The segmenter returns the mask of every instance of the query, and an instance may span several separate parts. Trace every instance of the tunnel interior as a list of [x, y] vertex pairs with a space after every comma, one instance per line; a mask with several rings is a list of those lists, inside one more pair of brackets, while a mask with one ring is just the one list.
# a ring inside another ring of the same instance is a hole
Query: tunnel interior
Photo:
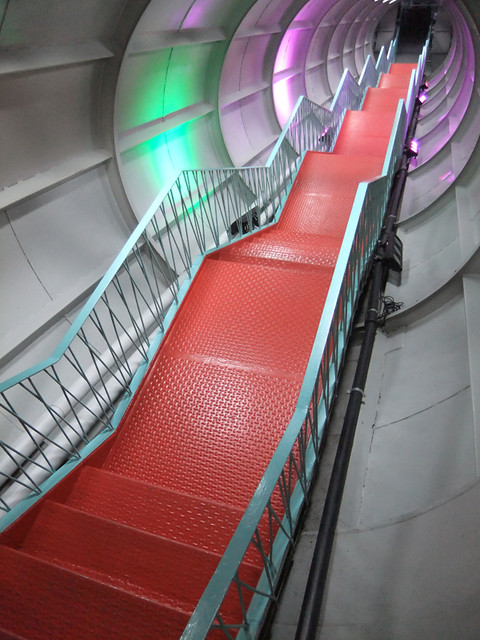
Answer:
[[[390, 284], [387, 294], [403, 302], [402, 310], [388, 321], [373, 358], [373, 374], [341, 518], [341, 531], [324, 622], [326, 638], [348, 637], [351, 627], [368, 640], [375, 637], [366, 620], [377, 620], [379, 598], [390, 603], [382, 612], [379, 637], [476, 637], [478, 618], [469, 608], [468, 567], [479, 560], [475, 542], [480, 428], [479, 321], [480, 178], [477, 169], [479, 161], [480, 105], [478, 72], [480, 11], [475, 0], [411, 3], [337, 0], [230, 2], [214, 0], [176, 1], [174, 10], [164, 2], [44, 0], [0, 1], [0, 106], [2, 113], [0, 216], [1, 309], [0, 370], [3, 382], [50, 356], [147, 210], [180, 170], [196, 167], [255, 166], [265, 164], [297, 99], [303, 94], [321, 106], [329, 106], [345, 67], [358, 79], [368, 55], [375, 56], [395, 35], [400, 10], [400, 57], [414, 54], [433, 17], [434, 27], [427, 71], [430, 87], [418, 127], [420, 154], [409, 175], [398, 230], [404, 244], [404, 270], [400, 288]], [[20, 431], [9, 413], [1, 407], [0, 439], [15, 447]], [[417, 603], [411, 599], [411, 581], [421, 568], [424, 589]], [[465, 523], [465, 545], [463, 552], [448, 521]], [[465, 606], [453, 607], [448, 583]], [[463, 571], [454, 566], [457, 557], [464, 558]], [[388, 488], [388, 499], [379, 498], [381, 488]], [[392, 380], [398, 384], [396, 393], [387, 383]], [[361, 577], [373, 576], [366, 587]], [[341, 578], [348, 574], [351, 588]], [[417, 544], [413, 552], [406, 539]]]

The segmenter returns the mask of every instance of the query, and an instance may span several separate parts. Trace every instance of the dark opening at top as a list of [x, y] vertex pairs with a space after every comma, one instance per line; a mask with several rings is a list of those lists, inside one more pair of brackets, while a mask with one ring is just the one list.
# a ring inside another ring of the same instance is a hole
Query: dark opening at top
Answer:
[[434, 17], [434, 10], [432, 6], [421, 6], [410, 4], [403, 4], [400, 9], [399, 16], [399, 28], [398, 55], [412, 55], [419, 56], [428, 36], [429, 29]]

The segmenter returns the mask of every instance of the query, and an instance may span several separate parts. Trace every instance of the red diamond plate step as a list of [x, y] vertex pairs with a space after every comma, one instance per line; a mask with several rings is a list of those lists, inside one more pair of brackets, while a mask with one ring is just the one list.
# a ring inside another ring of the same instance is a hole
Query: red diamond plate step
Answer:
[[183, 543], [218, 553], [223, 553], [243, 514], [243, 510], [204, 499], [181, 494], [177, 492], [88, 466], [83, 471], [70, 495], [66, 500], [66, 504], [80, 510]]
[[[246, 508], [293, 413], [333, 270], [324, 268], [309, 269], [287, 268], [280, 264], [256, 265], [221, 260], [221, 251], [217, 257], [205, 260], [163, 344], [142, 384], [142, 391], [132, 403], [117, 439], [104, 466], [108, 470], [192, 495], [205, 496], [212, 500]], [[159, 465], [157, 460], [168, 460], [168, 464]]]
[[386, 154], [395, 117], [395, 112], [391, 110], [381, 114], [367, 111], [347, 111], [333, 151], [334, 154], [340, 154], [360, 156], [371, 156], [375, 158], [381, 158], [382, 165]]
[[411, 63], [392, 63], [389, 70], [389, 75], [402, 76], [406, 76], [410, 77], [412, 72], [417, 69], [417, 64]]
[[382, 89], [380, 88], [368, 88], [365, 99], [362, 107], [362, 111], [372, 111], [384, 113], [387, 109], [395, 113], [400, 99], [406, 100], [406, 91], [402, 88], [395, 88]]
[[378, 88], [386, 89], [389, 88], [394, 88], [403, 89], [406, 95], [408, 91], [410, 81], [411, 73], [407, 74], [383, 74], [380, 79], [378, 86]]
[[146, 382], [145, 393], [131, 413], [128, 428], [121, 432], [106, 464], [107, 470], [185, 493], [245, 509], [253, 494], [294, 410], [300, 387], [298, 378], [280, 378], [236, 366], [233, 362], [220, 365], [210, 362], [205, 357], [198, 359], [160, 354]]
[[279, 230], [295, 233], [343, 238], [358, 186], [359, 182], [371, 180], [379, 176], [383, 166], [384, 158], [352, 157], [327, 153], [316, 153], [307, 153], [283, 210], [278, 225]]
[[241, 242], [235, 243], [222, 252], [222, 260], [232, 260], [241, 259], [247, 262], [250, 258], [252, 262], [265, 261], [275, 261], [323, 267], [334, 269], [343, 238], [313, 234], [295, 233], [278, 229], [277, 225], [273, 225], [268, 230], [260, 232], [248, 238], [248, 242]]
[[395, 118], [395, 113], [388, 112], [384, 114], [371, 113], [367, 111], [347, 111], [337, 140], [337, 145], [339, 140], [345, 140], [350, 137], [357, 139], [362, 139], [363, 137], [380, 138], [389, 140], [390, 138]]
[[[245, 262], [239, 259], [234, 263], [222, 260], [223, 251], [205, 260], [186, 305], [181, 309], [175, 322], [175, 329], [165, 340], [162, 350], [166, 357], [176, 354], [208, 359], [209, 363], [250, 372], [256, 375], [271, 375], [292, 379], [302, 379], [333, 272], [331, 267], [313, 268], [309, 265], [300, 265], [293, 262], [264, 261]], [[216, 403], [231, 411], [231, 399], [223, 396], [219, 386]], [[247, 407], [250, 401], [240, 386], [238, 399], [244, 398]], [[298, 309], [302, 310], [302, 322], [299, 328]], [[225, 419], [226, 415], [218, 414], [219, 420]], [[319, 302], [312, 306], [312, 300]], [[230, 390], [225, 391], [230, 397]]]
[[156, 603], [79, 575], [5, 546], [0, 546], [0, 594], [2, 627], [8, 632], [16, 633], [30, 640], [124, 640], [159, 640], [178, 640], [188, 621], [189, 615], [182, 611]]
[[[183, 611], [192, 612], [220, 561], [221, 555], [212, 553], [148, 533], [53, 502], [47, 501], [20, 549], [24, 552], [96, 580]], [[221, 609], [225, 618], [231, 621], [241, 621], [241, 609], [235, 589], [231, 588]], [[239, 573], [241, 580], [255, 587], [261, 574], [261, 568], [243, 563]]]

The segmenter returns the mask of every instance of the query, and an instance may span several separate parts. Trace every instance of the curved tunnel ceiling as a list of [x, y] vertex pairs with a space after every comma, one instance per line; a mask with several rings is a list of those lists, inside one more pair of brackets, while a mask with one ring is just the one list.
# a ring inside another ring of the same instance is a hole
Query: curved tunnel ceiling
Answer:
[[[0, 147], [0, 291], [0, 365], [4, 379], [49, 355], [147, 207], [176, 171], [189, 167], [258, 163], [266, 158], [289, 108], [303, 92], [316, 102], [327, 105], [345, 66], [357, 76], [367, 56], [390, 38], [396, 6], [373, 0], [177, 0], [173, 3], [143, 0], [0, 0], [0, 92], [2, 140]], [[389, 291], [403, 300], [405, 308], [388, 322], [393, 341], [385, 334], [380, 358], [400, 380], [400, 385], [373, 396], [374, 414], [387, 416], [373, 442], [369, 420], [367, 452], [375, 446], [387, 448], [387, 419], [408, 428], [405, 450], [395, 436], [390, 438], [395, 464], [387, 474], [410, 500], [399, 514], [415, 513], [478, 476], [478, 455], [469, 467], [450, 444], [471, 441], [460, 437], [471, 426], [462, 411], [471, 384], [475, 414], [480, 416], [478, 363], [478, 328], [480, 289], [480, 80], [480, 3], [476, 0], [443, 0], [433, 42], [445, 56], [434, 58], [428, 69], [431, 85], [418, 130], [420, 150], [417, 166], [410, 172], [399, 229], [406, 250], [402, 288]], [[436, 478], [443, 474], [435, 494], [403, 488], [426, 475]], [[372, 514], [366, 525], [384, 526], [392, 514], [375, 505], [372, 491]], [[372, 469], [355, 484], [368, 499]], [[429, 438], [445, 425], [446, 448]], [[445, 462], [453, 457], [458, 465], [445, 484]], [[335, 600], [343, 621], [352, 601]], [[376, 545], [373, 565], [383, 571], [394, 555], [379, 563]], [[466, 375], [470, 357], [477, 380]], [[398, 599], [398, 580], [393, 591], [382, 591]], [[424, 556], [431, 561], [431, 537]], [[365, 558], [367, 549], [362, 538], [360, 553]], [[401, 400], [389, 401], [401, 388]], [[367, 467], [357, 462], [360, 475]], [[358, 585], [365, 588], [363, 571]], [[391, 546], [398, 549], [398, 535]], [[407, 474], [396, 475], [401, 466]]]
[[261, 0], [233, 5], [215, 0], [200, 0], [178, 3], [173, 12], [159, 0], [153, 0], [140, 20], [131, 39], [123, 62], [118, 85], [115, 122], [117, 157], [125, 188], [137, 217], [141, 216], [158, 193], [180, 169], [231, 165], [262, 164], [267, 158], [298, 97], [302, 94], [325, 106], [331, 101], [345, 67], [357, 78], [369, 54], [373, 54], [375, 29], [386, 12], [396, 16], [397, 6], [364, 0], [352, 4], [349, 0], [312, 0], [302, 3], [293, 3], [289, 0]]

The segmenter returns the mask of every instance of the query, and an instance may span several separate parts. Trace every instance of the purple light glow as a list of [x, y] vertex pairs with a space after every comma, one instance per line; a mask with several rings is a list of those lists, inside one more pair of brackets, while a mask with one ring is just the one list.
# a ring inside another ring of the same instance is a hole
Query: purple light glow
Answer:
[[[443, 66], [430, 82], [430, 86], [436, 87], [441, 78], [447, 76], [446, 91], [442, 99], [438, 100], [438, 92], [435, 92], [434, 100], [426, 115], [435, 114], [435, 118], [427, 122], [423, 129], [421, 157], [418, 164], [422, 165], [444, 149], [448, 152], [448, 142], [453, 139], [466, 112], [472, 93], [473, 87], [470, 77], [475, 68], [475, 56], [472, 38], [465, 20], [453, 3], [448, 3], [448, 11], [453, 26], [452, 41], [448, 55]], [[456, 179], [456, 175], [450, 172], [439, 177], [439, 181], [447, 185]], [[426, 87], [421, 85], [420, 94], [425, 92]], [[466, 161], [466, 157], [461, 160], [463, 166]]]
[[183, 29], [199, 28], [205, 26], [209, 13], [212, 13], [211, 0], [196, 0], [191, 7], [184, 19], [182, 26]]
[[289, 91], [289, 78], [282, 80], [278, 81], [273, 84], [273, 94], [276, 112], [279, 123], [282, 129], [290, 116], [295, 105], [291, 90]]
[[297, 31], [287, 31], [281, 43], [276, 56], [274, 67], [274, 74], [290, 68], [295, 65], [295, 54], [301, 34]]
[[419, 150], [419, 141], [416, 139], [412, 139], [410, 143], [410, 151], [416, 156], [418, 156]]
[[454, 181], [455, 179], [455, 173], [454, 175], [453, 171], [448, 171], [440, 177], [440, 181], [446, 181], [450, 183]]
[[[297, 99], [304, 89], [298, 87], [293, 76], [297, 74], [292, 73], [292, 76], [285, 78], [285, 74], [280, 78], [276, 80], [275, 75], [279, 73], [288, 71], [290, 69], [294, 70], [297, 57], [302, 50], [302, 44], [304, 44], [304, 34], [298, 30], [292, 30], [286, 32], [278, 50], [274, 65], [273, 92], [274, 101], [277, 118], [281, 127], [283, 127], [290, 116]], [[303, 84], [303, 73], [302, 75], [302, 86]]]

